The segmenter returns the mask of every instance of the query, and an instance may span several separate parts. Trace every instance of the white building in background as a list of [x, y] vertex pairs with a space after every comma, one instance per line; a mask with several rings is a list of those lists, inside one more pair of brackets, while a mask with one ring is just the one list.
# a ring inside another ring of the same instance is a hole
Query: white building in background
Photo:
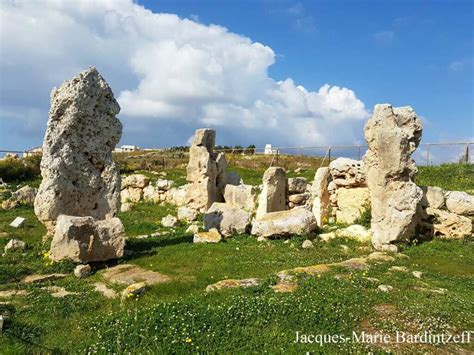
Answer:
[[277, 152], [277, 150], [272, 148], [272, 145], [270, 144], [266, 144], [265, 146], [264, 153], [265, 155], [269, 155], [276, 154]]
[[131, 152], [140, 151], [140, 147], [133, 145], [123, 145], [120, 147], [116, 147], [114, 150], [114, 152]]

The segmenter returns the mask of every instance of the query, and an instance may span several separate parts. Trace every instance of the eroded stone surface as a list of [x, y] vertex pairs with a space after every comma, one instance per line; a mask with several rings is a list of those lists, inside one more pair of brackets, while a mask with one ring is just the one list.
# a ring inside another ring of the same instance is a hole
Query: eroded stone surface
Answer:
[[227, 165], [224, 153], [215, 153], [214, 150], [216, 131], [211, 129], [198, 129], [195, 134], [194, 139], [189, 152], [189, 162], [187, 168], [187, 180], [190, 185], [186, 193], [186, 205], [194, 209], [205, 212], [214, 202], [219, 202], [223, 201], [223, 195], [225, 186], [227, 181], [226, 172]]
[[167, 282], [171, 280], [168, 276], [155, 271], [145, 269], [135, 265], [129, 264], [121, 264], [116, 266], [109, 268], [102, 273], [102, 277], [107, 281], [121, 284], [130, 285], [137, 283], [144, 282], [148, 285], [151, 285], [159, 283]]
[[263, 217], [254, 219], [252, 223], [251, 235], [267, 237], [282, 237], [294, 235], [301, 235], [310, 233], [317, 229], [317, 224], [313, 213], [304, 208], [301, 207], [290, 210], [277, 212], [267, 213]]
[[42, 181], [35, 200], [35, 213], [40, 221], [48, 228], [49, 233], [53, 233], [56, 220], [60, 214], [79, 216], [91, 216], [98, 219], [115, 216], [120, 207], [120, 178], [117, 167], [112, 158], [112, 152], [121, 137], [122, 126], [116, 116], [121, 110], [109, 86], [95, 68], [89, 68], [72, 79], [63, 83], [59, 89], [53, 89], [51, 95], [51, 104], [47, 129], [43, 144], [43, 154], [41, 164]]
[[371, 197], [372, 220], [371, 224], [373, 233], [372, 242], [377, 249], [383, 249], [384, 245], [388, 245], [400, 241], [411, 239], [414, 235], [415, 229], [419, 222], [417, 214], [417, 207], [423, 195], [422, 191], [413, 181], [417, 170], [414, 161], [411, 156], [419, 144], [421, 138], [422, 126], [414, 111], [411, 107], [394, 108], [387, 104], [380, 104], [375, 106], [373, 115], [365, 125], [365, 137], [369, 147], [364, 160], [367, 172], [367, 181]]
[[286, 173], [284, 169], [280, 167], [271, 167], [264, 172], [263, 179], [263, 187], [258, 199], [257, 218], [263, 217], [266, 214], [272, 212], [284, 211], [286, 208], [286, 202], [288, 194]]
[[234, 185], [228, 184], [225, 188], [224, 195], [224, 199], [227, 204], [243, 209], [249, 212], [254, 212], [256, 209], [257, 190], [254, 186], [248, 185]]
[[469, 194], [465, 192], [457, 191], [450, 191], [446, 193], [446, 206], [449, 211], [455, 213], [459, 215], [474, 216], [474, 196]]
[[215, 227], [223, 236], [227, 237], [236, 234], [243, 234], [248, 232], [251, 219], [251, 214], [244, 210], [230, 205], [226, 203], [219, 203], [215, 202], [211, 207], [204, 215], [204, 227], [207, 231]]
[[103, 261], [122, 257], [125, 243], [125, 235], [124, 228], [120, 220], [115, 217], [102, 220], [97, 220], [90, 216], [82, 217], [60, 215], [57, 219], [55, 231], [51, 245], [51, 259], [57, 261], [65, 259], [69, 259], [75, 262], [87, 263], [93, 261]]

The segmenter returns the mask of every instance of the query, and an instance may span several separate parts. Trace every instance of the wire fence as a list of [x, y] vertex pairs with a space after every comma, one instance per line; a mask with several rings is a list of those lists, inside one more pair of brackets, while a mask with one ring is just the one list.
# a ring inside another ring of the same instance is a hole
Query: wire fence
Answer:
[[[257, 148], [251, 147], [245, 148], [241, 147], [225, 149], [215, 149], [216, 152], [225, 152], [229, 165], [245, 168], [263, 168], [271, 166], [281, 166], [287, 168], [327, 166], [332, 161], [337, 158], [342, 157], [361, 160], [366, 153], [367, 145], [342, 145], [340, 146], [325, 146], [275, 147]], [[144, 149], [128, 152], [115, 152], [114, 157], [116, 161], [124, 166], [131, 165], [130, 170], [137, 169], [182, 168], [186, 166], [189, 156], [187, 146], [178, 148]], [[448, 163], [473, 164], [474, 160], [474, 142], [452, 142], [448, 143], [424, 143], [419, 146], [413, 156], [418, 166], [430, 166]], [[20, 157], [28, 157], [41, 155], [41, 149], [37, 149], [29, 151], [0, 150], [0, 158], [8, 155]]]

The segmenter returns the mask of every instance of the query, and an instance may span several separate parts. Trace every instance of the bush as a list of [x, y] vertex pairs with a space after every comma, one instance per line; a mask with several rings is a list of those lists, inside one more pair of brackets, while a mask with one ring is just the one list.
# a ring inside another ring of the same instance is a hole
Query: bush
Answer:
[[0, 161], [0, 178], [5, 182], [16, 182], [35, 179], [40, 176], [40, 168], [41, 156], [37, 155], [32, 156], [20, 159], [16, 158], [6, 158]]
[[370, 203], [366, 205], [364, 210], [361, 214], [354, 222], [354, 224], [358, 224], [363, 226], [367, 228], [370, 228], [371, 226], [371, 208]]

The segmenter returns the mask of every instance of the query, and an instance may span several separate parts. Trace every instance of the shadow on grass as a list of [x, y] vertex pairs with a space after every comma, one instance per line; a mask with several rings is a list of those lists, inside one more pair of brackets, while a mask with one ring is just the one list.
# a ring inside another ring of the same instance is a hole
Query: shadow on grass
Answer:
[[151, 238], [145, 239], [131, 239], [127, 240], [126, 249], [129, 255], [124, 256], [124, 260], [131, 260], [140, 257], [155, 254], [156, 249], [159, 248], [176, 245], [184, 243], [193, 243], [193, 235], [187, 236], [180, 235], [182, 236], [158, 237]]

